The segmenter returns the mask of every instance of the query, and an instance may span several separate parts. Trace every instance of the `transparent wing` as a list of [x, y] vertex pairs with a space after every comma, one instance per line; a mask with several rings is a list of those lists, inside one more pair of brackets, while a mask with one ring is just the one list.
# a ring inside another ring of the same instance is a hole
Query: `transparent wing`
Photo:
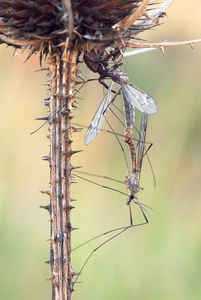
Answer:
[[129, 100], [133, 108], [136, 108], [142, 112], [149, 114], [153, 114], [157, 112], [157, 106], [155, 102], [152, 97], [144, 92], [138, 88], [130, 84], [121, 83], [122, 89], [123, 97], [127, 99], [128, 102]]
[[141, 119], [140, 132], [138, 146], [138, 160], [137, 169], [140, 170], [141, 170], [143, 158], [144, 154], [145, 146], [146, 133], [148, 120], [148, 114], [144, 113], [143, 112]]
[[163, 3], [161, 3], [159, 7], [153, 10], [149, 16], [149, 17], [153, 19], [154, 18], [160, 17], [161, 15], [161, 14], [165, 13], [167, 9], [171, 4], [174, 1], [172, 0], [164, 0]]
[[100, 131], [103, 125], [104, 120], [111, 101], [111, 91], [113, 83], [112, 81], [110, 85], [111, 86], [109, 86], [104, 98], [103, 99], [98, 108], [88, 128], [86, 133], [84, 143], [85, 141], [85, 145], [87, 145], [93, 141]]
[[132, 105], [130, 101], [125, 97], [123, 97], [124, 104], [125, 116], [126, 127], [128, 128], [132, 128], [135, 121], [135, 109]]
[[123, 54], [124, 57], [127, 57], [140, 54], [151, 51], [159, 49], [157, 48], [136, 48], [136, 49], [128, 51], [124, 53]]
[[153, 21], [153, 19], [156, 19], [166, 12], [167, 8], [170, 6], [173, 1], [174, 0], [164, 0], [159, 6], [152, 10], [149, 10], [152, 12], [149, 14], [149, 18], [147, 18], [143, 20], [138, 23], [138, 26], [143, 26], [148, 25], [149, 22], [150, 24], [150, 20]]

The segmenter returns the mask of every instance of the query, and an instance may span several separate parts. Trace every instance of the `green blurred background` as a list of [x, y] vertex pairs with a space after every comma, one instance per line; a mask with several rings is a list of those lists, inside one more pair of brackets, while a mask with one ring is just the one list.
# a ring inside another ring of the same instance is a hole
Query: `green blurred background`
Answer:
[[[197, 44], [193, 51], [189, 46], [167, 49], [165, 57], [157, 51], [126, 59], [124, 71], [128, 73], [130, 81], [153, 96], [158, 105], [158, 114], [149, 118], [147, 140], [154, 144], [149, 153], [158, 186], [153, 187], [153, 180], [148, 163], [144, 160], [141, 185], [145, 188], [138, 195], [139, 199], [154, 209], [150, 214], [148, 225], [130, 229], [125, 233], [98, 250], [92, 257], [79, 280], [83, 282], [76, 285], [74, 300], [129, 299], [200, 299], [201, 295], [200, 277], [201, 273], [201, 144], [201, 88], [200, 84], [201, 72], [201, 44]], [[34, 135], [29, 134], [40, 125], [33, 119], [47, 115], [47, 109], [40, 100], [47, 97], [45, 86], [46, 72], [33, 72], [39, 68], [38, 57], [32, 57], [27, 63], [23, 63], [26, 55], [13, 56], [12, 48], [0, 47], [0, 73], [1, 107], [0, 130], [1, 141], [0, 154], [0, 234], [1, 238], [0, 249], [0, 299], [16, 300], [21, 299], [51, 299], [50, 273], [48, 265], [44, 264], [49, 255], [49, 216], [46, 211], [39, 209], [39, 205], [46, 205], [50, 199], [38, 191], [48, 189], [49, 175], [48, 165], [40, 159], [49, 152], [46, 126]], [[77, 179], [77, 183], [72, 186], [72, 197], [77, 199], [72, 215], [73, 226], [81, 229], [73, 232], [73, 242], [75, 246], [92, 237], [107, 230], [129, 224], [129, 217], [125, 197]], [[74, 134], [74, 148], [85, 150], [72, 159], [75, 165], [83, 165], [86, 171], [105, 175], [124, 180], [126, 171], [122, 153], [114, 138], [107, 134], [101, 133], [93, 143], [87, 147], [83, 145], [84, 132]], [[201, 39], [200, 0], [188, 1], [177, 0], [169, 9], [167, 23], [143, 36], [152, 41]], [[79, 109], [75, 113], [75, 122], [88, 125], [102, 96], [102, 86], [93, 82], [86, 85], [81, 96], [85, 99], [79, 101]], [[84, 261], [90, 253], [102, 240], [97, 241], [75, 251], [73, 257], [75, 271], [79, 271]], [[82, 67], [82, 77], [89, 78], [93, 75]], [[134, 216], [138, 220], [138, 211], [133, 206]], [[126, 191], [123, 185], [120, 190]], [[108, 185], [117, 186], [109, 182]]]

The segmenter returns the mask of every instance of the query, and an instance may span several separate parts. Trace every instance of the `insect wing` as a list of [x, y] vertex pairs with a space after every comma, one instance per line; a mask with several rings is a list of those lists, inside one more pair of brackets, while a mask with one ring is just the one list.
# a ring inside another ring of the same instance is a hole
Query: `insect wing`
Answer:
[[156, 48], [136, 48], [136, 49], [129, 51], [126, 52], [122, 55], [125, 57], [127, 57], [140, 54], [151, 51], [156, 50], [158, 49]]
[[157, 106], [155, 102], [152, 97], [147, 94], [138, 88], [130, 84], [127, 84], [123, 83], [121, 84], [122, 88], [123, 97], [127, 99], [131, 104], [134, 107], [132, 108], [136, 108], [142, 112], [149, 114], [153, 114], [157, 112]]
[[174, 1], [172, 0], [164, 0], [163, 2], [158, 8], [154, 9], [152, 13], [151, 13], [149, 17], [152, 18], [157, 18], [164, 14], [165, 14], [165, 13], [167, 9], [171, 4]]
[[132, 128], [135, 121], [135, 107], [134, 109], [130, 101], [125, 97], [123, 97], [124, 103], [125, 117], [126, 127], [128, 128]]
[[84, 142], [85, 142], [85, 145], [87, 145], [91, 143], [93, 141], [100, 131], [103, 125], [104, 120], [111, 101], [111, 94], [112, 84], [114, 83], [111, 83], [107, 90], [106, 94], [97, 110], [87, 130]]
[[164, 0], [157, 8], [153, 9], [149, 15], [149, 18], [146, 18], [138, 23], [138, 26], [144, 26], [149, 24], [150, 20], [154, 20], [162, 16], [163, 16], [163, 13], [164, 15], [167, 9], [171, 4], [174, 1], [172, 0]]
[[144, 153], [145, 147], [146, 132], [148, 120], [148, 114], [144, 113], [142, 115], [140, 129], [140, 133], [138, 145], [138, 162], [137, 166], [138, 170], [141, 170]]

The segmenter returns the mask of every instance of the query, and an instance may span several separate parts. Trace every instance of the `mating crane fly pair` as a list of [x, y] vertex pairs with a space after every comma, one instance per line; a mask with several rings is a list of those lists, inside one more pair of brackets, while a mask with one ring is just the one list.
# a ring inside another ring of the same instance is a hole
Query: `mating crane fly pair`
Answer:
[[[140, 176], [142, 165], [142, 161], [145, 154], [146, 154], [150, 147], [146, 151], [145, 146], [146, 133], [148, 118], [148, 114], [154, 114], [157, 110], [157, 106], [153, 98], [133, 85], [129, 83], [128, 76], [118, 69], [122, 64], [121, 61], [116, 62], [117, 58], [121, 55], [120, 50], [116, 49], [108, 54], [105, 50], [97, 49], [97, 51], [93, 50], [85, 53], [83, 59], [90, 70], [100, 75], [98, 80], [107, 90], [105, 95], [98, 108], [87, 130], [85, 138], [85, 144], [88, 145], [93, 141], [100, 131], [106, 118], [106, 115], [111, 103], [113, 103], [116, 97], [122, 94], [123, 98], [125, 117], [125, 131], [123, 139], [129, 146], [131, 158], [131, 172], [126, 177], [125, 183], [130, 193], [127, 203], [130, 209], [130, 204], [132, 200], [138, 205], [142, 211], [146, 224], [148, 221], [141, 203], [139, 203], [136, 194], [141, 189], [140, 184]], [[142, 112], [142, 116], [140, 130], [138, 131], [139, 135], [139, 139], [137, 144], [138, 152], [136, 156], [136, 148], [134, 142], [134, 138], [132, 130], [135, 120], [135, 108]], [[112, 88], [116, 82], [121, 88], [116, 92]], [[104, 79], [110, 79], [112, 80], [109, 86], [105, 83]], [[130, 227], [133, 226], [132, 215], [130, 210]], [[110, 68], [110, 61], [114, 64]], [[116, 95], [112, 98], [113, 93]]]
[[[130, 190], [131, 194], [128, 204], [130, 204], [130, 200], [136, 198], [135, 194], [140, 190], [139, 180], [144, 152], [147, 122], [148, 122], [148, 114], [153, 114], [157, 112], [157, 106], [152, 97], [131, 84], [129, 82], [127, 75], [123, 74], [118, 68], [122, 63], [120, 62], [114, 63], [112, 67], [109, 67], [109, 60], [115, 61], [120, 54], [118, 49], [112, 51], [107, 55], [105, 55], [105, 51], [99, 49], [96, 53], [94, 50], [85, 53], [84, 60], [91, 71], [99, 73], [99, 82], [107, 88], [107, 91], [94, 116], [87, 130], [85, 138], [85, 144], [87, 145], [93, 141], [101, 129], [106, 116], [106, 114], [110, 105], [122, 91], [125, 115], [125, 127], [124, 140], [128, 145], [130, 150], [132, 167], [131, 174], [126, 177], [127, 188]], [[138, 162], [136, 162], [136, 151], [134, 143], [134, 138], [132, 132], [132, 128], [135, 121], [135, 108], [142, 112], [142, 118], [140, 132], [140, 138], [139, 145], [140, 153], [138, 153]], [[114, 83], [120, 84], [120, 90], [116, 92], [114, 97], [112, 99], [112, 87]], [[108, 87], [104, 81], [107, 77], [113, 79]]]

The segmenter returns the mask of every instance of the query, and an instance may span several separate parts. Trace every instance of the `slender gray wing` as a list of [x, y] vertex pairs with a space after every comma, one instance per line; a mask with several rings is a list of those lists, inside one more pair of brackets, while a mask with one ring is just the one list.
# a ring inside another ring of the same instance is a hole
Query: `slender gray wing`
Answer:
[[135, 109], [129, 100], [125, 97], [123, 97], [125, 116], [126, 127], [128, 128], [132, 128], [135, 121]]
[[150, 18], [155, 19], [156, 19], [156, 18], [161, 16], [161, 14], [165, 13], [168, 7], [172, 4], [173, 0], [164, 0], [163, 3], [160, 4], [158, 8], [157, 8], [152, 11], [151, 12], [149, 16]]
[[145, 150], [145, 146], [146, 134], [148, 119], [148, 114], [144, 113], [142, 113], [140, 129], [139, 139], [138, 144], [138, 157], [137, 168], [139, 171], [141, 170], [143, 158]]
[[103, 125], [104, 120], [111, 101], [111, 91], [113, 83], [112, 81], [110, 85], [111, 86], [109, 86], [104, 98], [103, 99], [98, 108], [88, 128], [86, 133], [84, 143], [85, 141], [85, 145], [87, 145], [91, 143], [93, 141], [100, 131]]
[[122, 89], [123, 97], [127, 99], [128, 102], [129, 100], [133, 108], [136, 108], [142, 112], [149, 114], [153, 114], [157, 112], [157, 106], [155, 102], [152, 97], [144, 92], [138, 88], [130, 84], [126, 83], [121, 83]]
[[124, 53], [123, 54], [124, 57], [127, 57], [140, 54], [151, 51], [159, 49], [157, 48], [135, 48], [137, 49], [130, 50]]
[[154, 9], [154, 7], [151, 11], [150, 9], [150, 13], [148, 15], [149, 17], [139, 22], [138, 25], [143, 26], [148, 25], [150, 22], [151, 20], [153, 23], [153, 19], [157, 19], [159, 17], [164, 13], [165, 13], [167, 9], [171, 4], [174, 1], [172, 0], [164, 0], [159, 6]]

